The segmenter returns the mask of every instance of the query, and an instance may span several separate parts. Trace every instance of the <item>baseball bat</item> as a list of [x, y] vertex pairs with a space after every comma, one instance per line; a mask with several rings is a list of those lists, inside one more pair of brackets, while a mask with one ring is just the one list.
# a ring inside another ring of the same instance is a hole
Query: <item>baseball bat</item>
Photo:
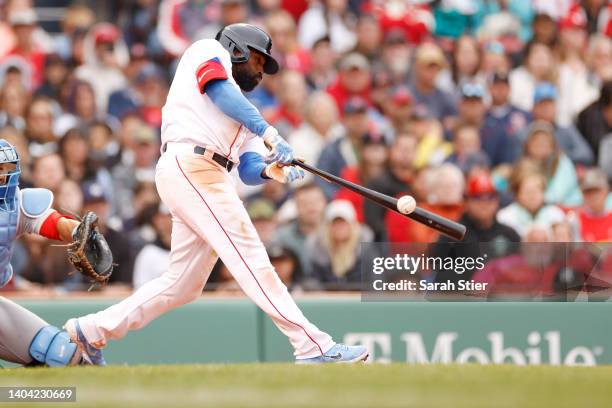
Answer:
[[417, 207], [411, 214], [404, 214], [399, 211], [397, 205], [398, 199], [394, 198], [343, 179], [298, 160], [293, 160], [292, 165], [297, 166], [324, 179], [329, 182], [339, 185], [353, 191], [378, 204], [436, 230], [452, 238], [460, 241], [464, 238], [466, 231], [466, 227], [461, 224], [424, 209]]

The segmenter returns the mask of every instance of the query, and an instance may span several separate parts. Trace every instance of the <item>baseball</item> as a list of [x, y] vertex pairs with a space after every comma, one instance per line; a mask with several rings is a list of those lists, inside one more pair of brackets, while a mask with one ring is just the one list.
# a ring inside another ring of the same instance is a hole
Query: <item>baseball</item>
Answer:
[[399, 198], [397, 203], [397, 207], [399, 211], [403, 214], [408, 214], [412, 213], [415, 209], [416, 207], [416, 203], [415, 199], [411, 196], [410, 195], [406, 195]]

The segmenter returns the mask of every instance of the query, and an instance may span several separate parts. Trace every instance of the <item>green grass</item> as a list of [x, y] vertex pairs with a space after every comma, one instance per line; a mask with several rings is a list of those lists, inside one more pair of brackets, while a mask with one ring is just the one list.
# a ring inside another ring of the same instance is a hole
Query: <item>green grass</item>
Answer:
[[55, 404], [39, 404], [35, 406], [96, 407], [138, 406], [157, 407], [341, 407], [534, 407], [603, 407], [612, 405], [612, 367], [562, 367], [540, 366], [519, 367], [515, 366], [373, 364], [309, 366], [298, 366], [290, 364], [241, 364], [237, 365], [196, 365], [77, 367], [62, 369], [37, 368], [0, 370], [0, 386], [77, 386], [77, 403]]

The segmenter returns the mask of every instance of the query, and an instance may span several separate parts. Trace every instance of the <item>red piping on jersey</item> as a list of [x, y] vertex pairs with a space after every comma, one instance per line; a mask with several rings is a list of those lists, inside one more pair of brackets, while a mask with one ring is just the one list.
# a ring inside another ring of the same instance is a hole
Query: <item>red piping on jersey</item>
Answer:
[[232, 149], [237, 139], [241, 129], [243, 125], [241, 124], [238, 129], [232, 142], [230, 146], [229, 152], [227, 156], [225, 156], [229, 159], [231, 155]]
[[183, 170], [179, 162], [177, 157], [175, 158], [177, 165], [182, 174], [208, 209], [219, 226], [240, 258], [242, 262], [247, 269], [270, 304], [281, 317], [289, 323], [299, 327], [306, 335], [318, 348], [322, 356], [324, 353], [321, 347], [310, 335], [303, 326], [290, 320], [281, 313], [268, 296], [253, 272], [246, 262], [244, 258], [231, 238], [213, 211], [197, 188], [194, 185]]

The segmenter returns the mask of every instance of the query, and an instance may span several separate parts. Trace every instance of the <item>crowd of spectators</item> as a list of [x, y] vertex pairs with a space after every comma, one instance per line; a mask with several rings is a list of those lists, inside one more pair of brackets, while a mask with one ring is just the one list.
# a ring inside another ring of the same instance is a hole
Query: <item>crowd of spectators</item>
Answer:
[[[224, 25], [246, 21], [263, 27], [273, 38], [272, 52], [282, 67], [278, 75], [265, 77], [260, 87], [246, 95], [293, 146], [296, 155], [326, 171], [392, 196], [413, 195], [421, 207], [468, 225], [467, 242], [537, 242], [608, 242], [612, 237], [612, 37], [612, 4], [605, 0], [199, 0], [75, 1], [64, 9], [57, 30], [45, 29], [34, 0], [0, 0], [0, 136], [17, 146], [22, 162], [21, 187], [43, 187], [55, 192], [55, 207], [67, 213], [97, 212], [118, 265], [110, 284], [137, 287], [162, 273], [168, 263], [172, 218], [156, 193], [153, 174], [160, 151], [161, 110], [179, 57], [192, 41], [212, 37]], [[437, 243], [433, 251], [448, 253], [448, 240], [429, 228], [376, 205], [349, 191], [309, 175], [302, 184], [287, 186], [272, 182], [255, 189], [236, 182], [246, 207], [280, 276], [291, 289], [352, 289], [360, 283], [361, 242]], [[21, 238], [13, 254], [14, 279], [9, 290], [49, 284], [69, 291], [86, 287], [70, 270], [63, 249], [32, 235]], [[231, 276], [219, 261], [208, 288], [236, 288]], [[495, 273], [488, 270], [474, 275], [490, 281]], [[443, 279], [434, 272], [428, 279]]]

